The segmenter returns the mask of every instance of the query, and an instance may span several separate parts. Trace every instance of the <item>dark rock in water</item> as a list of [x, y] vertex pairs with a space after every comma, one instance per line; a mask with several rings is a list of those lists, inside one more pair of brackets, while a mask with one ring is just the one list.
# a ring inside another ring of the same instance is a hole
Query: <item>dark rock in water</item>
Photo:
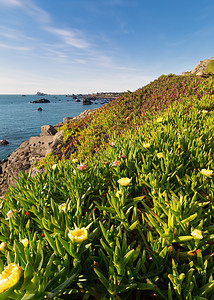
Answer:
[[75, 102], [80, 102], [80, 100], [78, 99], [76, 99]]
[[37, 100], [36, 100], [32, 102], [29, 103], [49, 103], [51, 102], [47, 99], [43, 99], [45, 98]]
[[92, 103], [92, 102], [89, 98], [86, 98], [82, 99], [82, 104], [85, 105], [91, 105]]
[[10, 143], [5, 139], [1, 140], [0, 141], [0, 145], [8, 145]]
[[36, 110], [41, 111], [42, 111], [44, 110], [40, 107]]

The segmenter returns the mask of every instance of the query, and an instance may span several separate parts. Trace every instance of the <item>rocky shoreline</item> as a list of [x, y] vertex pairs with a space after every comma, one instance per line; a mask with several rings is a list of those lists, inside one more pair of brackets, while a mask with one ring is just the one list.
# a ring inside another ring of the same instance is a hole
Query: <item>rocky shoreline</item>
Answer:
[[35, 162], [43, 159], [46, 155], [52, 151], [57, 148], [57, 145], [62, 144], [63, 138], [63, 131], [59, 129], [66, 123], [84, 118], [97, 110], [97, 108], [86, 110], [79, 115], [75, 117], [67, 117], [63, 119], [63, 121], [53, 126], [49, 125], [45, 125], [41, 127], [41, 132], [40, 136], [33, 136], [28, 140], [22, 143], [15, 151], [8, 155], [7, 159], [3, 159], [0, 163], [0, 197], [2, 197], [7, 190], [10, 185], [15, 185], [16, 182], [14, 178], [18, 178], [19, 174], [19, 171], [27, 172], [28, 174], [30, 171], [33, 177], [39, 170], [32, 168]]

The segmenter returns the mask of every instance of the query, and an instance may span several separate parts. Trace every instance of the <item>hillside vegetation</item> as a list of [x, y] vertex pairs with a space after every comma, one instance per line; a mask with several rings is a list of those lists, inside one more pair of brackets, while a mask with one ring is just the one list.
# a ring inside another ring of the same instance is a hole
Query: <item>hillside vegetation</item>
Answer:
[[11, 187], [1, 202], [0, 221], [0, 290], [0, 299], [119, 299], [199, 299], [213, 299], [214, 289], [214, 179], [214, 136], [214, 82], [212, 78], [168, 75], [162, 76], [157, 80], [133, 93], [130, 92], [106, 105], [84, 120], [64, 126], [64, 144], [58, 147], [58, 156], [50, 156], [44, 161], [47, 171], [32, 178], [22, 173], [15, 187]]
[[203, 78], [195, 76], [178, 76], [171, 74], [167, 76], [162, 76], [150, 84], [139, 89], [135, 93], [127, 92], [121, 97], [120, 97], [99, 109], [96, 113], [78, 122], [72, 122], [63, 126], [64, 134], [64, 144], [59, 146], [59, 150], [58, 154], [60, 158], [73, 158], [77, 157], [86, 160], [91, 159], [92, 155], [101, 149], [106, 148], [106, 144], [112, 141], [113, 134], [119, 136], [127, 135], [127, 131], [134, 130], [140, 126], [147, 120], [151, 119], [162, 112], [176, 101], [183, 102], [189, 101], [190, 108], [193, 102], [201, 100], [205, 102], [212, 100], [212, 94], [214, 94], [214, 85], [212, 79], [204, 80]]

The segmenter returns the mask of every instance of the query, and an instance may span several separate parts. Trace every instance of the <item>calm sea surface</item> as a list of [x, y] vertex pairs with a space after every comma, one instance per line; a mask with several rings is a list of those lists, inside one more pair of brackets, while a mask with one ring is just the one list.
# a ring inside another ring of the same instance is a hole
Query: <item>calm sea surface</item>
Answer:
[[[44, 95], [46, 96], [28, 95], [24, 96], [20, 95], [0, 95], [0, 140], [6, 139], [9, 143], [8, 145], [0, 145], [0, 161], [20, 146], [21, 143], [27, 140], [32, 136], [39, 136], [41, 131], [40, 127], [44, 125], [54, 125], [62, 121], [64, 117], [71, 117], [79, 115], [82, 112], [87, 109], [97, 108], [103, 106], [96, 100], [97, 104], [94, 103], [88, 106], [82, 105], [82, 101], [77, 103], [72, 97], [67, 97], [64, 95]], [[29, 103], [33, 101], [41, 99], [42, 97], [51, 101], [50, 103]], [[44, 111], [37, 111], [40, 106]]]

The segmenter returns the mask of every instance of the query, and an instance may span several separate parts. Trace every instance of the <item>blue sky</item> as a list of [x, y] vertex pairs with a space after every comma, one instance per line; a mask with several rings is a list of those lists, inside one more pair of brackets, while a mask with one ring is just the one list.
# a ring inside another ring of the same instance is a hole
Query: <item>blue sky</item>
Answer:
[[199, 1], [185, 0], [176, 1], [160, 0], [65, 0], [0, 0], [0, 94], [33, 94], [39, 91], [52, 94], [90, 93], [104, 91], [133, 91], [164, 74], [174, 73], [179, 74], [183, 71], [191, 70], [199, 61], [214, 56], [214, 20], [213, 16], [214, 4], [212, 0]]

